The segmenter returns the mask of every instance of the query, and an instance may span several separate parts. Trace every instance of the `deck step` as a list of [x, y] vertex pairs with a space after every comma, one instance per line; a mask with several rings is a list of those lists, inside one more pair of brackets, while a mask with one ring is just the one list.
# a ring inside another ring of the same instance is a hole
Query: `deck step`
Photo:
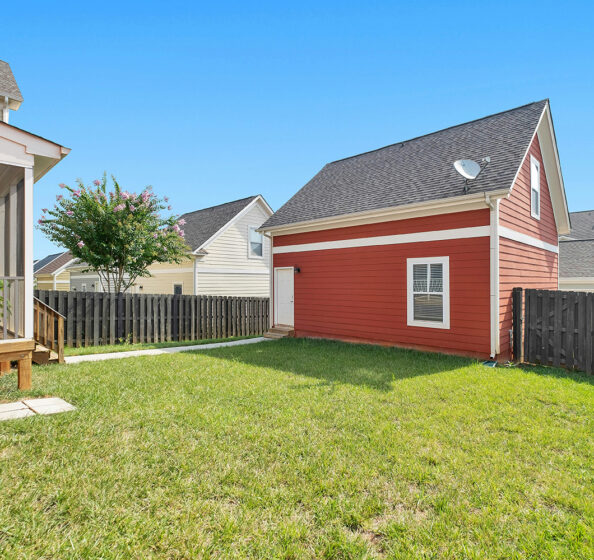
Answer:
[[294, 335], [294, 328], [289, 326], [279, 325], [270, 328], [268, 332], [263, 335], [265, 338], [274, 339], [278, 339], [288, 337]]
[[37, 343], [32, 355], [33, 362], [39, 365], [43, 365], [51, 363], [58, 363], [59, 359], [58, 354], [55, 352], [38, 343]]

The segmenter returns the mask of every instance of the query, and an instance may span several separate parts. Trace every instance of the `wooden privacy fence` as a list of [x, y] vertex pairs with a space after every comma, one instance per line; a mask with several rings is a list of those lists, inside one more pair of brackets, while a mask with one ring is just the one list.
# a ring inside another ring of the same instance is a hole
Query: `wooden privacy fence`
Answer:
[[514, 359], [526, 362], [581, 370], [594, 374], [594, 293], [513, 288], [513, 347]]
[[66, 344], [75, 347], [128, 342], [134, 343], [151, 342], [180, 341], [255, 335], [261, 335], [268, 329], [269, 299], [252, 297], [199, 296], [177, 295], [125, 294], [89, 292], [72, 292], [37, 290], [34, 296], [63, 315]]

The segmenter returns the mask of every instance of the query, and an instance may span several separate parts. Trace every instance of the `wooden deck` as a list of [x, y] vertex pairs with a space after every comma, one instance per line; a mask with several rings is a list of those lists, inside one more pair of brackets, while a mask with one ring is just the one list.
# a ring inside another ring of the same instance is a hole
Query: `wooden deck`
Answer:
[[0, 341], [0, 375], [9, 371], [11, 362], [16, 361], [18, 369], [18, 388], [21, 390], [31, 390], [32, 355], [36, 345], [34, 340], [23, 340]]

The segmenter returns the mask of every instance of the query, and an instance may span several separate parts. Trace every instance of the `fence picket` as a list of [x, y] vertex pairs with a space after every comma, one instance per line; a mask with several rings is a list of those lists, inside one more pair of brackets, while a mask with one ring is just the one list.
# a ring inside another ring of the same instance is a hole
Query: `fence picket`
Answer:
[[[64, 315], [64, 325], [67, 345], [76, 347], [125, 342], [158, 342], [175, 340], [179, 341], [261, 334], [269, 327], [269, 300], [265, 298], [250, 298], [219, 296], [185, 296], [142, 294], [120, 294], [96, 292], [63, 292], [43, 290], [35, 290], [35, 296]], [[36, 317], [39, 322], [39, 334], [49, 345], [57, 333], [56, 323], [45, 322]], [[592, 299], [585, 300], [584, 308], [592, 308]], [[592, 349], [581, 340], [581, 347], [588, 348], [591, 356]], [[592, 358], [584, 357], [583, 363], [592, 362]]]
[[520, 347], [520, 338], [523, 334], [524, 348], [524, 358], [526, 362], [575, 369], [580, 369], [589, 373], [594, 373], [594, 294], [582, 292], [564, 292], [552, 290], [544, 290], [528, 289], [524, 291], [524, 311], [522, 315], [518, 311], [521, 305], [521, 289], [517, 288], [514, 292], [514, 349]]

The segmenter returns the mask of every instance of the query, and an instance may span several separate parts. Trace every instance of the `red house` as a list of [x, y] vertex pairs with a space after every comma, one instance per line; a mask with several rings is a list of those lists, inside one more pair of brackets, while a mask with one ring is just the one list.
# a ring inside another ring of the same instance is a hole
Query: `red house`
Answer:
[[[260, 228], [272, 238], [272, 278], [273, 324], [291, 327], [295, 335], [377, 343], [482, 357], [508, 358], [510, 352], [511, 294], [513, 286], [558, 289], [558, 235], [570, 233], [569, 218], [549, 102], [544, 100], [328, 164]], [[468, 181], [452, 165], [461, 158], [482, 162], [480, 175]]]

